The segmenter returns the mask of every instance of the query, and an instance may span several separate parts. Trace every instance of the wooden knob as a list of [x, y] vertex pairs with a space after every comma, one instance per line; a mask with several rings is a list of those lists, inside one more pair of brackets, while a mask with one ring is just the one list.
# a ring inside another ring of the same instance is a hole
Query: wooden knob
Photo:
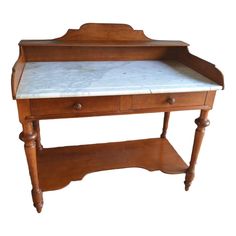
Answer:
[[75, 103], [73, 106], [74, 110], [76, 110], [77, 111], [82, 109], [82, 105], [79, 103]]
[[171, 97], [170, 96], [167, 100], [167, 104], [168, 102], [171, 106], [172, 105], [176, 102], [176, 99]]

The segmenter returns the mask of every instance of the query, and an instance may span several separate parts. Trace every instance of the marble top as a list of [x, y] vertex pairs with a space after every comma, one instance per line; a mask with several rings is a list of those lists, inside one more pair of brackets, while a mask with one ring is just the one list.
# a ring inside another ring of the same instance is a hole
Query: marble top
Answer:
[[16, 96], [17, 99], [36, 98], [78, 97], [83, 96], [95, 96], [118, 95], [144, 94], [157, 93], [184, 92], [205, 91], [222, 89], [222, 87], [204, 76], [184, 65], [176, 61], [170, 61], [147, 60], [143, 61], [85, 61], [81, 62], [77, 61], [63, 62], [27, 62], [25, 66]]

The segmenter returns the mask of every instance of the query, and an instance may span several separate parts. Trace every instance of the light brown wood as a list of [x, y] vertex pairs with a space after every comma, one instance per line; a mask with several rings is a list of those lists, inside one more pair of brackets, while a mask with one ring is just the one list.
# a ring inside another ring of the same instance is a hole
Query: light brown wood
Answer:
[[26, 122], [22, 122], [23, 130], [23, 131], [20, 135], [20, 139], [25, 142], [24, 148], [25, 146], [25, 152], [28, 164], [31, 181], [33, 187], [32, 192], [32, 196], [34, 204], [34, 205], [39, 213], [41, 212], [43, 205], [43, 200], [42, 191], [40, 188], [39, 180], [38, 175], [37, 159], [36, 146], [36, 142], [37, 134], [34, 130], [33, 127], [33, 123], [29, 121], [24, 121]]
[[[31, 113], [36, 116], [39, 115], [67, 114], [80, 113], [80, 114], [87, 113], [114, 112], [118, 110], [119, 110], [119, 97], [117, 96], [112, 96], [106, 97], [87, 97], [69, 98], [65, 98], [43, 99], [32, 99], [31, 102]], [[77, 108], [79, 105], [80, 109]]]
[[42, 150], [43, 148], [42, 144], [41, 143], [40, 129], [39, 120], [34, 120], [33, 122], [33, 126], [34, 130], [36, 133], [37, 134], [35, 142], [36, 142], [36, 146], [38, 150]]
[[50, 148], [39, 152], [39, 157], [38, 159], [40, 186], [43, 191], [58, 189], [63, 187], [70, 183], [70, 181], [82, 179], [86, 174], [97, 171], [121, 168], [136, 167], [144, 168], [150, 171], [159, 170], [166, 173], [172, 174], [185, 173], [188, 167], [171, 145], [166, 139], [146, 139], [142, 140], [108, 143], [88, 145], [84, 145], [68, 147]]
[[216, 93], [216, 91], [208, 91], [207, 94], [205, 102], [205, 105], [210, 106], [208, 107], [212, 109], [213, 107], [214, 100]]
[[[185, 184], [185, 189], [188, 190], [194, 177], [195, 166], [204, 134], [205, 128], [209, 123], [207, 119], [207, 113], [213, 106], [216, 91], [195, 92], [156, 94], [149, 94], [84, 97], [31, 99], [17, 99], [19, 118], [23, 128], [20, 138], [25, 142], [25, 151], [33, 188], [32, 193], [34, 205], [39, 213], [42, 209], [43, 203], [42, 191], [54, 190], [64, 187], [71, 181], [82, 179], [84, 175], [97, 171], [119, 168], [134, 167], [140, 167], [149, 170], [160, 170], [166, 173], [186, 173]], [[186, 42], [177, 41], [153, 40], [144, 35], [143, 31], [138, 31], [127, 25], [121, 24], [86, 24], [77, 30], [69, 30], [64, 36], [51, 40], [24, 40], [20, 42], [20, 55], [13, 68], [12, 75], [12, 95], [15, 100], [21, 77], [26, 62], [66, 61], [137, 60], [154, 60], [171, 59], [182, 63], [219, 84], [224, 86], [223, 74], [212, 64], [189, 53]], [[44, 119], [49, 119], [111, 115], [148, 113], [151, 112], [165, 112], [161, 139], [152, 139], [101, 144], [85, 145], [70, 147], [49, 148], [45, 149], [41, 146], [39, 120]], [[191, 159], [189, 167], [184, 162], [171, 145], [166, 138], [170, 113], [174, 111], [192, 110], [194, 109], [201, 110], [200, 118], [195, 121], [198, 126], [196, 130]]]
[[[130, 25], [124, 24], [107, 24], [101, 23], [99, 24], [89, 23], [81, 26], [79, 30], [73, 29], [69, 29], [65, 35], [61, 37], [56, 39], [58, 41], [77, 41], [81, 42], [85, 41], [113, 41], [111, 42], [118, 41], [150, 41], [150, 39], [146, 36], [144, 34], [142, 30], [134, 30]], [[114, 26], [116, 30], [114, 32]]]
[[106, 61], [111, 60], [150, 60], [173, 59], [183, 63], [214, 81], [224, 86], [222, 73], [212, 64], [189, 53], [187, 48], [188, 44], [180, 41], [153, 40], [145, 36], [142, 31], [133, 30], [130, 26], [123, 24], [85, 24], [78, 30], [70, 30], [62, 37], [50, 40], [23, 40], [19, 43], [20, 47], [20, 54], [18, 60], [13, 68], [12, 79], [12, 95], [15, 100], [16, 96], [16, 93], [25, 62], [48, 61], [97, 61], [102, 60]]
[[16, 99], [16, 93], [21, 77], [22, 74], [24, 69], [25, 63], [25, 59], [23, 54], [23, 50], [21, 46], [20, 48], [20, 51], [18, 60], [17, 60], [12, 69], [11, 83], [12, 95], [13, 99]]
[[127, 95], [125, 96], [120, 96], [120, 112], [123, 113], [123, 112], [126, 113], [128, 111], [132, 111], [132, 96]]
[[124, 24], [118, 24], [91, 23], [82, 25], [79, 29], [69, 29], [66, 34], [61, 37], [50, 40], [22, 40], [20, 43], [21, 46], [57, 46], [83, 46], [96, 47], [101, 46], [108, 47], [112, 46], [123, 47], [128, 47], [132, 46], [136, 47], [151, 46], [188, 46], [188, 44], [184, 42], [180, 41], [160, 40], [154, 40], [147, 37], [142, 30], [134, 30], [130, 25]]
[[[140, 95], [135, 95], [131, 96], [127, 95], [123, 96], [111, 96], [89, 97], [58, 98], [46, 99], [32, 99], [30, 102], [31, 111], [31, 115], [37, 120], [37, 117], [42, 118], [41, 116], [51, 115], [49, 116], [57, 115], [59, 116], [68, 114], [72, 117], [96, 115], [122, 114], [126, 114], [130, 112], [142, 112], [140, 113], [150, 112], [163, 111], [163, 108], [167, 108], [167, 110], [175, 110], [181, 106], [182, 110], [187, 109], [194, 109], [205, 108], [206, 95], [207, 97], [208, 93], [206, 92], [195, 92], [191, 93], [176, 93], [162, 94]], [[175, 101], [173, 104], [170, 104], [169, 99], [174, 97]], [[211, 106], [210, 100], [206, 100], [208, 101], [208, 106]], [[80, 108], [76, 110], [75, 106], [79, 106]]]
[[51, 40], [23, 40], [18, 44], [24, 47], [40, 47], [42, 48], [46, 46], [49, 47], [74, 47], [72, 48], [81, 47], [93, 47], [91, 48], [104, 47], [102, 48], [111, 47], [119, 48], [123, 47], [127, 48], [131, 47], [136, 48], [143, 47], [147, 48], [149, 47], [153, 48], [158, 47], [183, 47], [190, 46], [186, 43], [181, 41], [158, 40], [152, 40], [152, 39], [148, 41], [137, 40], [133, 41], [109, 41], [111, 40], [103, 41], [94, 41], [96, 40], [88, 41], [78, 41], [80, 40], [73, 41], [75, 40], [59, 41], [58, 39], [55, 39]]
[[224, 87], [224, 81], [223, 74], [216, 68], [214, 64], [208, 62], [196, 56], [189, 53], [188, 48], [178, 48], [177, 51], [178, 52], [177, 57], [180, 62], [195, 70], [201, 74], [205, 76], [220, 85]]
[[193, 92], [191, 93], [175, 93], [161, 94], [157, 94], [138, 96], [140, 95], [133, 96], [133, 109], [137, 109], [154, 108], [156, 107], [161, 108], [174, 106], [175, 107], [182, 107], [191, 105], [192, 106], [200, 105], [204, 105], [207, 93], [205, 92]]
[[39, 182], [38, 174], [37, 157], [37, 150], [36, 146], [37, 138], [37, 134], [34, 129], [33, 121], [28, 120], [28, 118], [31, 112], [30, 109], [30, 101], [25, 99], [26, 100], [18, 100], [17, 103], [19, 115], [19, 119], [22, 125], [23, 129], [23, 130], [20, 134], [19, 138], [24, 142], [24, 147], [30, 175], [31, 179], [32, 187], [33, 187], [31, 192], [33, 200], [34, 205], [38, 213], [40, 213], [42, 209], [43, 205], [43, 199], [42, 190], [40, 189]]
[[162, 138], [166, 138], [166, 137], [168, 126], [170, 114], [170, 112], [165, 112], [164, 115], [164, 120], [162, 133], [160, 137]]
[[208, 119], [207, 118], [209, 110], [202, 110], [199, 118], [195, 120], [196, 125], [197, 123], [197, 128], [195, 134], [194, 141], [191, 158], [190, 165], [186, 173], [185, 184], [185, 190], [188, 191], [192, 181], [193, 181], [195, 174], [195, 167], [199, 153], [202, 142], [204, 135], [205, 131], [205, 127], [207, 127], [210, 123]]
[[95, 116], [102, 116], [119, 115], [138, 114], [150, 113], [161, 112], [166, 112], [190, 110], [210, 109], [212, 109], [208, 106], [204, 105], [198, 105], [194, 106], [185, 106], [181, 107], [173, 106], [161, 108], [157, 107], [153, 108], [137, 109], [119, 110], [113, 111], [105, 111], [81, 113], [81, 112], [66, 113], [54, 114], [50, 114], [44, 115], [44, 114], [28, 116], [28, 120], [33, 120], [31, 121], [38, 120], [54, 119], [67, 118], [90, 117]]
[[106, 47], [102, 47], [104, 46], [93, 48], [95, 47], [70, 47], [72, 46], [58, 47], [50, 46], [46, 47], [38, 46], [34, 47], [30, 46], [25, 46], [24, 49], [25, 60], [28, 62], [53, 61], [96, 61], [129, 60], [154, 60], [163, 58], [166, 54], [167, 48], [165, 47], [120, 47], [112, 47], [114, 46]]

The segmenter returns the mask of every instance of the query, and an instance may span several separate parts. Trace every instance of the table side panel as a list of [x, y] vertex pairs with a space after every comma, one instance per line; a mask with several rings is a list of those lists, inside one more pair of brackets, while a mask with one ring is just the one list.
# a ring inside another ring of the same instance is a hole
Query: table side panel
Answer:
[[24, 70], [25, 64], [25, 59], [23, 55], [23, 51], [21, 46], [19, 56], [12, 69], [11, 82], [11, 84], [12, 96], [14, 100], [16, 97], [17, 90], [21, 79], [22, 74]]

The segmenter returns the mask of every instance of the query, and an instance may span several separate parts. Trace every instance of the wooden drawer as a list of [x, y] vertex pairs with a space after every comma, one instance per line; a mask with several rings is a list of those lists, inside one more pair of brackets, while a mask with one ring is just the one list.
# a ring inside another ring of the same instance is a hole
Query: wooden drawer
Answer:
[[176, 107], [195, 106], [199, 106], [204, 105], [206, 97], [207, 92], [195, 92], [193, 93], [176, 93], [170, 94], [172, 93], [164, 94], [160, 94], [140, 95], [134, 95], [132, 98], [132, 108], [135, 109], [144, 109], [159, 108]]
[[111, 96], [107, 96], [105, 97], [86, 97], [70, 98], [36, 99], [32, 99], [30, 103], [31, 107], [31, 114], [36, 116], [37, 115], [49, 115], [66, 114], [70, 114], [75, 115], [73, 114], [95, 113], [99, 113], [114, 112], [119, 110], [119, 97]]

